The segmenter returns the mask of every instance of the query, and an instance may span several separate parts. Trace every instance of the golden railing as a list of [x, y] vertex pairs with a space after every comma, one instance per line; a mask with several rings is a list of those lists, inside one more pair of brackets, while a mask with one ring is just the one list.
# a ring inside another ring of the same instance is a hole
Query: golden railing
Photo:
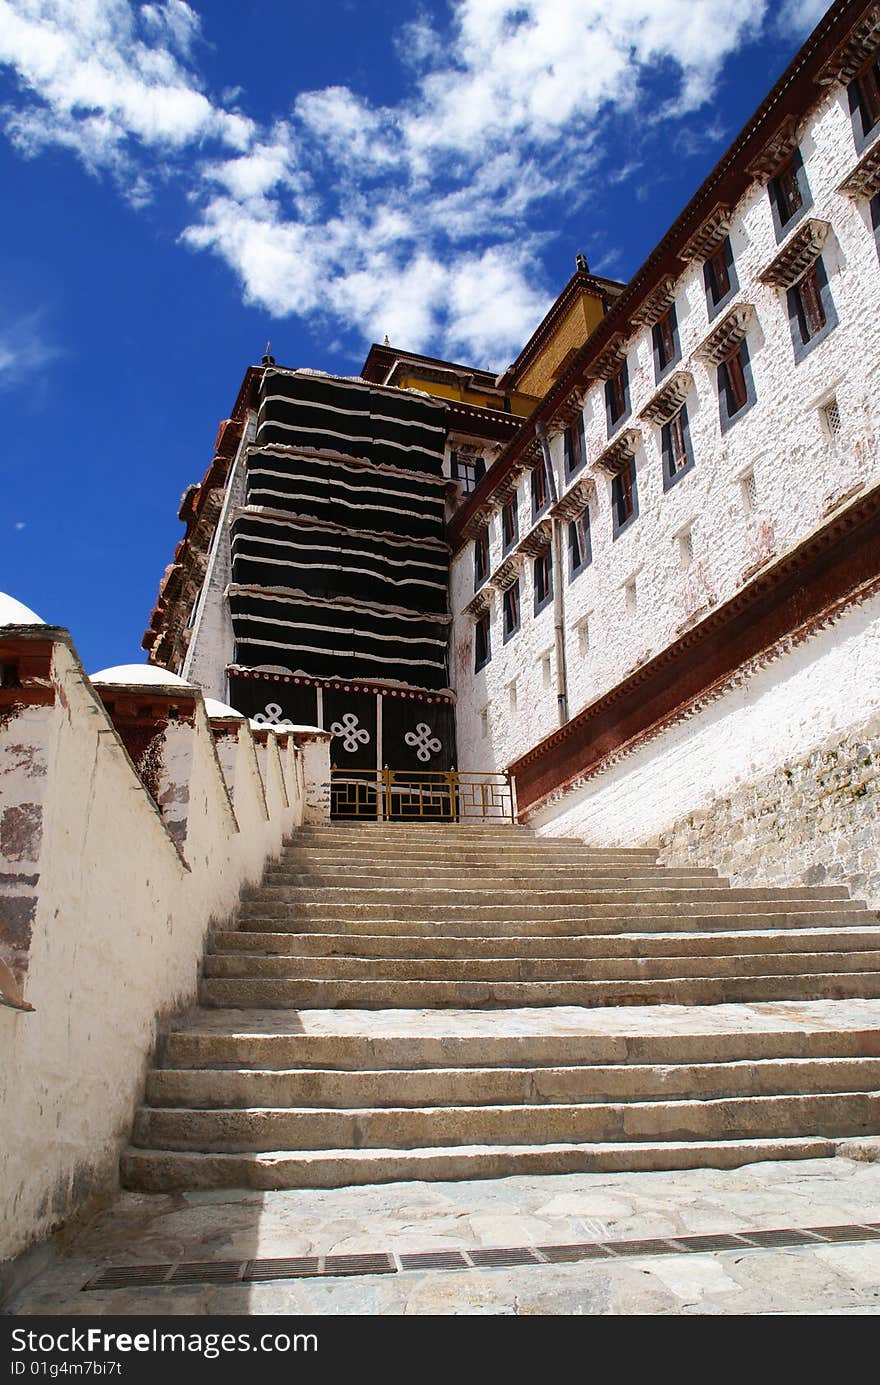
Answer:
[[393, 821], [412, 820], [437, 820], [462, 823], [478, 820], [515, 821], [515, 809], [511, 776], [507, 771], [431, 771], [409, 770], [352, 771], [331, 768], [331, 813], [334, 818], [356, 818]]

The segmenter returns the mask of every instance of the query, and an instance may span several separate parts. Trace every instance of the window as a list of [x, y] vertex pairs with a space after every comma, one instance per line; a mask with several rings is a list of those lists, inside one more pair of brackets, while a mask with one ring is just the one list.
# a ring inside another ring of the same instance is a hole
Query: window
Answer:
[[488, 575], [489, 565], [489, 543], [488, 528], [483, 528], [476, 537], [474, 544], [474, 585], [476, 590], [482, 585]]
[[637, 613], [638, 605], [638, 600], [636, 579], [633, 577], [624, 586], [625, 605], [626, 611], [629, 616], [633, 616]]
[[553, 595], [552, 580], [552, 558], [549, 545], [543, 548], [534, 559], [534, 613], [536, 614], [547, 605]]
[[520, 626], [520, 601], [519, 578], [503, 592], [503, 634], [505, 642], [517, 632]]
[[502, 509], [502, 536], [503, 552], [507, 552], [518, 539], [518, 506], [516, 494], [505, 502]]
[[564, 462], [566, 479], [571, 477], [586, 464], [586, 451], [584, 421], [582, 413], [576, 422], [564, 430]]
[[729, 237], [725, 237], [724, 241], [704, 264], [704, 280], [707, 299], [707, 307], [710, 320], [719, 312], [739, 287]]
[[589, 621], [587, 617], [583, 617], [576, 625], [576, 629], [578, 640], [578, 652], [581, 657], [586, 656], [589, 651], [590, 645], [590, 640]]
[[880, 193], [877, 193], [870, 201], [871, 223], [874, 231], [875, 243], [880, 256]]
[[777, 242], [784, 237], [812, 203], [811, 193], [799, 149], [795, 150], [791, 158], [769, 183], [769, 194]]
[[489, 710], [487, 705], [479, 711], [480, 723], [480, 732], [481, 738], [487, 738], [489, 733]]
[[663, 463], [663, 489], [667, 490], [692, 468], [694, 461], [690, 440], [688, 416], [686, 406], [682, 406], [679, 412], [664, 425], [661, 432], [661, 448]]
[[475, 623], [475, 671], [482, 669], [489, 661], [491, 657], [490, 632], [490, 617], [488, 611], [483, 613]]
[[480, 456], [466, 456], [454, 450], [451, 454], [451, 477], [461, 482], [463, 494], [469, 494], [474, 491], [479, 481], [485, 473], [485, 460]]
[[542, 686], [545, 691], [550, 690], [552, 683], [552, 654], [548, 652], [542, 656], [541, 664], [542, 674]]
[[748, 516], [754, 515], [758, 510], [759, 502], [756, 478], [754, 470], [748, 470], [740, 479], [744, 513]]
[[850, 83], [848, 91], [856, 148], [860, 152], [877, 131], [880, 122], [880, 54], [875, 54], [873, 58], [857, 75]]
[[666, 373], [680, 358], [680, 348], [678, 334], [676, 311], [674, 305], [654, 325], [652, 332], [655, 375], [655, 381], [659, 382]]
[[797, 362], [820, 341], [824, 339], [837, 324], [837, 316], [821, 255], [796, 284], [787, 291], [788, 310], [795, 358]]
[[531, 470], [532, 516], [533, 520], [539, 516], [547, 507], [549, 500], [546, 472], [543, 460]]
[[612, 499], [613, 539], [634, 521], [638, 513], [635, 459], [631, 458], [626, 469], [614, 476], [612, 483]]
[[568, 537], [570, 561], [569, 568], [569, 575], [572, 579], [592, 562], [590, 514], [587, 506], [574, 520], [570, 521], [568, 528]]
[[515, 716], [517, 712], [518, 702], [518, 689], [517, 680], [515, 679], [508, 684], [509, 710], [511, 716]]
[[717, 376], [721, 428], [722, 434], [749, 409], [755, 401], [755, 395], [747, 346], [745, 340], [741, 340], [734, 348], [729, 356], [719, 364]]
[[630, 412], [628, 372], [627, 362], [624, 360], [618, 373], [605, 382], [605, 396], [608, 436], [610, 437], [620, 423]]
[[694, 558], [693, 533], [693, 529], [689, 526], [678, 533], [678, 540], [680, 566], [683, 570], [687, 570], [692, 565]]
[[819, 409], [825, 433], [832, 443], [836, 442], [842, 432], [842, 422], [838, 399], [834, 397]]

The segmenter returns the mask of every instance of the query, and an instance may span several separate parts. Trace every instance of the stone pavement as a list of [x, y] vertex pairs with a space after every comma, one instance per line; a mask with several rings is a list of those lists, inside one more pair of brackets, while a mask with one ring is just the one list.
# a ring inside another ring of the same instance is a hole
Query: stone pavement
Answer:
[[866, 1140], [859, 1149], [865, 1157], [756, 1163], [732, 1170], [574, 1174], [444, 1183], [401, 1183], [337, 1189], [260, 1192], [216, 1190], [174, 1195], [124, 1194], [73, 1241], [66, 1252], [6, 1307], [13, 1314], [435, 1314], [875, 1314], [880, 1312], [880, 1240], [809, 1244], [787, 1248], [738, 1247], [713, 1253], [677, 1252], [501, 1268], [433, 1269], [335, 1279], [308, 1278], [252, 1284], [183, 1285], [82, 1292], [84, 1285], [106, 1266], [380, 1252], [400, 1253], [645, 1238], [880, 1222], [880, 1141]]

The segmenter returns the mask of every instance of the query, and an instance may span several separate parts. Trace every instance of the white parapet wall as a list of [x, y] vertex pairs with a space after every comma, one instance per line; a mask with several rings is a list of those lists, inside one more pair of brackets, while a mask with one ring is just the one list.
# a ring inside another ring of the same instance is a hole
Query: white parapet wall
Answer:
[[162, 1019], [194, 1002], [207, 932], [235, 911], [242, 885], [256, 882], [288, 832], [316, 813], [330, 775], [326, 740], [309, 740], [309, 768], [323, 783], [307, 785], [304, 754], [289, 735], [269, 733], [258, 753], [246, 718], [225, 734], [238, 744], [222, 756], [235, 780], [227, 784], [200, 692], [190, 689], [189, 712], [163, 732], [166, 754], [157, 807], [105, 706], [114, 688], [92, 686], [65, 631], [36, 626], [0, 628], [4, 684], [0, 698], [0, 962], [0, 1111], [0, 1290], [17, 1256], [71, 1219], [100, 1205], [117, 1187], [117, 1169]]
[[713, 865], [739, 883], [842, 883], [880, 908], [880, 596], [854, 606], [799, 645], [753, 671], [744, 670], [736, 685], [682, 720], [616, 757], [608, 767], [546, 801], [527, 821], [540, 834], [571, 836], [599, 846], [659, 845], [663, 862]]

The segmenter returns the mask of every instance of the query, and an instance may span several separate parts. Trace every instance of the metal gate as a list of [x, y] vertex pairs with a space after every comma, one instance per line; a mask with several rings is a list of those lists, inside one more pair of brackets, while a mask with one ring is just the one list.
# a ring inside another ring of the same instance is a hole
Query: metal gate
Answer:
[[511, 774], [507, 771], [419, 771], [409, 770], [353, 771], [334, 768], [331, 772], [331, 816], [338, 819], [365, 819], [388, 821], [430, 820], [460, 823], [479, 820], [515, 821], [515, 807]]

